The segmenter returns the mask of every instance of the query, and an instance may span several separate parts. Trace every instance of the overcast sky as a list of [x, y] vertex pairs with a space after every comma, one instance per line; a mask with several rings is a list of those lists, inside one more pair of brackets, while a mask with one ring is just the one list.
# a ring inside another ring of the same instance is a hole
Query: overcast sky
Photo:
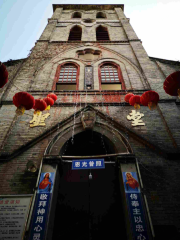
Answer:
[[47, 23], [47, 18], [51, 17], [53, 12], [52, 8], [52, 4], [65, 4], [69, 3], [74, 4], [120, 4], [124, 4], [124, 10], [126, 17], [130, 18], [130, 22], [138, 36], [142, 41], [143, 45], [149, 56], [154, 57], [171, 60], [180, 61], [180, 12], [179, 14], [180, 6], [180, 0], [124, 0], [124, 2], [113, 0], [109, 1], [103, 0], [80, 0], [82, 1], [66, 0], [62, 1], [58, 0], [0, 0], [0, 61], [4, 62], [10, 59], [17, 59], [26, 58], [30, 50], [39, 38]]

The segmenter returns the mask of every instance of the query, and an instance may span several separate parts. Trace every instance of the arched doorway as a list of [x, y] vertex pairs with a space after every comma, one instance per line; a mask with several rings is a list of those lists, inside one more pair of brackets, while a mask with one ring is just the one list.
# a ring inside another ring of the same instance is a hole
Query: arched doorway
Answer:
[[[72, 239], [70, 238], [81, 240], [117, 239], [126, 239], [125, 223], [120, 191], [119, 178], [119, 168], [114, 163], [110, 163], [115, 159], [109, 158], [105, 158], [105, 169], [91, 170], [92, 179], [89, 178], [90, 170], [72, 170], [71, 167], [72, 163], [69, 161], [65, 161], [60, 169], [60, 182], [58, 192], [58, 198], [55, 212], [56, 212], [54, 224], [53, 239]], [[115, 144], [102, 134], [94, 131], [84, 131], [75, 135], [73, 141], [71, 137], [61, 148], [60, 155], [77, 156], [81, 156], [102, 155], [115, 153], [117, 151]]]

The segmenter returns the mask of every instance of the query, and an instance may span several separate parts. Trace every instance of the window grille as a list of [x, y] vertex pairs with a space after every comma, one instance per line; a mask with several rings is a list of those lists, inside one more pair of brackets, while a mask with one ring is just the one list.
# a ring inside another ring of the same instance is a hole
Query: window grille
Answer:
[[76, 83], [77, 74], [77, 70], [76, 66], [75, 66], [72, 64], [65, 64], [67, 65], [63, 65], [60, 70], [59, 78], [58, 83]]
[[96, 29], [96, 37], [97, 41], [106, 41], [110, 40], [109, 37], [108, 33], [107, 28], [100, 26]]
[[100, 76], [101, 90], [121, 90], [123, 88], [124, 90], [124, 85], [120, 72], [120, 68], [118, 66], [108, 63], [104, 64], [100, 67]]
[[118, 71], [117, 67], [116, 67], [113, 65], [103, 65], [101, 68], [101, 82], [104, 83], [118, 83], [119, 81]]
[[72, 28], [70, 32], [68, 41], [81, 41], [82, 30], [81, 27], [77, 26], [73, 27], [75, 28]]

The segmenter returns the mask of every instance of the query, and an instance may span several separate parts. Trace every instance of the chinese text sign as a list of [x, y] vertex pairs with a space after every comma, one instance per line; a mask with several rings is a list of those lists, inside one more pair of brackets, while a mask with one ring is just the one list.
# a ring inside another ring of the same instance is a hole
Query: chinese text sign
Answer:
[[13, 196], [11, 197], [0, 197], [0, 239], [3, 240], [12, 240], [10, 239], [17, 240], [21, 240], [23, 237], [28, 214], [31, 201], [31, 197], [23, 197]]
[[82, 160], [73, 160], [72, 163], [72, 169], [75, 170], [82, 169], [80, 170], [85, 169], [100, 169], [105, 168], [104, 159], [92, 159], [90, 160], [84, 159]]

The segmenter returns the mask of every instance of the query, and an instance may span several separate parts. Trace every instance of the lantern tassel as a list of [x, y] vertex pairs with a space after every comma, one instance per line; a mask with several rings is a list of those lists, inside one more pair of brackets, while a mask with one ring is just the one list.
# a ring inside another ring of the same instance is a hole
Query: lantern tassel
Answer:
[[25, 111], [26, 110], [24, 106], [19, 106], [16, 110], [16, 114], [19, 115], [23, 115]]
[[180, 96], [180, 87], [177, 91], [179, 98]]
[[34, 113], [36, 115], [40, 115], [41, 110], [40, 112], [40, 110], [35, 110]]
[[153, 102], [148, 102], [148, 107], [151, 111], [156, 109], [157, 107], [157, 103]]
[[136, 110], [140, 109], [140, 106], [137, 102], [136, 104], [135, 102], [134, 107]]
[[50, 110], [50, 106], [49, 104], [45, 110]]

